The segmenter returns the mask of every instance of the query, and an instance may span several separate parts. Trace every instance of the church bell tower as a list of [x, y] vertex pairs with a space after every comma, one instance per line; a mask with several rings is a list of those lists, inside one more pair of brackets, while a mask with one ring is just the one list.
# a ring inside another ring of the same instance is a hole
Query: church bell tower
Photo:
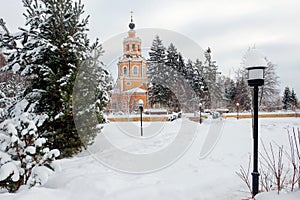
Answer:
[[142, 57], [141, 43], [142, 43], [141, 39], [136, 36], [135, 25], [133, 21], [133, 16], [131, 11], [131, 20], [129, 24], [129, 28], [128, 35], [123, 41], [123, 54], [122, 58], [118, 61], [118, 84], [121, 90], [122, 91], [126, 91], [134, 88], [138, 88], [147, 89], [148, 80], [147, 77], [147, 70], [146, 59]]
[[147, 66], [146, 59], [142, 55], [142, 40], [136, 36], [135, 25], [133, 21], [133, 12], [131, 12], [131, 19], [129, 24], [129, 28], [128, 35], [123, 40], [123, 54], [119, 61], [117, 65], [118, 69], [118, 75], [116, 88], [114, 89], [114, 93], [112, 96], [112, 109], [114, 110], [131, 111], [136, 110], [138, 100], [143, 100], [144, 104], [144, 108], [148, 108], [147, 97], [148, 82], [147, 71]]

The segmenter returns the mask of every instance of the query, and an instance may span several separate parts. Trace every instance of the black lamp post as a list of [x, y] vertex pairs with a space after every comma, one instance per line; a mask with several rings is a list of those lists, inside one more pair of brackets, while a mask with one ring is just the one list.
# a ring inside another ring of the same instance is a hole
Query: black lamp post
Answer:
[[143, 105], [144, 104], [143, 100], [140, 99], [138, 102], [138, 104], [140, 111], [140, 116], [141, 130], [141, 136], [143, 136], [143, 132], [142, 119]]
[[203, 107], [202, 103], [199, 103], [200, 119], [199, 120], [200, 125], [202, 122], [202, 112], [201, 114], [202, 110], [201, 112], [202, 108], [202, 105]]
[[264, 71], [267, 67], [267, 64], [262, 54], [253, 48], [252, 50], [248, 51], [245, 57], [245, 66], [248, 71], [248, 85], [254, 89], [253, 104], [254, 115], [253, 116], [253, 161], [252, 184], [252, 192], [253, 198], [259, 191], [259, 183], [258, 160], [258, 94], [259, 88], [257, 87], [264, 85]]
[[239, 118], [239, 103], [236, 103], [237, 117], [237, 121]]

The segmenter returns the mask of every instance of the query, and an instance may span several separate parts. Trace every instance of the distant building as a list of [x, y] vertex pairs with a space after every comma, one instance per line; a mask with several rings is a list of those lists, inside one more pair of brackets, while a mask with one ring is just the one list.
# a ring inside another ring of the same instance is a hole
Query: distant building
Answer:
[[146, 60], [142, 55], [141, 45], [142, 41], [139, 37], [136, 37], [135, 25], [133, 22], [133, 18], [131, 14], [131, 21], [129, 25], [130, 30], [128, 31], [128, 35], [123, 41], [123, 55], [119, 61], [117, 65], [118, 69], [118, 76], [115, 88], [112, 92], [110, 110], [114, 112], [115, 111], [120, 111], [131, 112], [137, 109], [137, 104], [140, 99], [144, 101], [144, 107], [147, 108], [148, 107], [147, 94], [148, 85], [147, 68], [147, 64]]

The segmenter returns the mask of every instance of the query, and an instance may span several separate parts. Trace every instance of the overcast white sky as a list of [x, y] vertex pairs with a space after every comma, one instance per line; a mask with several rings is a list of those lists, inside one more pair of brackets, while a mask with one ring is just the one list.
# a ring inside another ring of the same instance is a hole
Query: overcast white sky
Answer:
[[[103, 43], [114, 36], [127, 31], [130, 17], [130, 11], [134, 10], [134, 19], [137, 29], [142, 28], [156, 28], [172, 30], [188, 37], [197, 43], [204, 49], [211, 47], [213, 54], [213, 59], [216, 60], [220, 71], [226, 75], [234, 76], [234, 72], [240, 65], [242, 57], [248, 47], [254, 45], [262, 51], [268, 59], [277, 65], [277, 73], [280, 77], [281, 85], [281, 95], [284, 87], [288, 86], [295, 89], [299, 99], [300, 97], [300, 0], [252, 0], [250, 1], [240, 0], [128, 0], [81, 0], [85, 5], [85, 13], [90, 15], [90, 22], [89, 26], [91, 39], [98, 37]], [[18, 26], [24, 26], [24, 19], [22, 15], [24, 11], [21, 0], [0, 0], [0, 17], [6, 21], [8, 27], [12, 32], [16, 31]]]

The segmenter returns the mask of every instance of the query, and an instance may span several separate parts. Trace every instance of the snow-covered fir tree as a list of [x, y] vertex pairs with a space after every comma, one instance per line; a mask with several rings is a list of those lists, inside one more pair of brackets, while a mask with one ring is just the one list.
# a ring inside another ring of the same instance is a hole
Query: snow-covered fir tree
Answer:
[[112, 78], [108, 71], [103, 68], [103, 64], [100, 60], [100, 58], [103, 53], [102, 46], [98, 44], [98, 41], [91, 47], [90, 58], [83, 61], [81, 65], [77, 75], [76, 81], [74, 86], [73, 97], [73, 104], [74, 119], [76, 124], [76, 128], [80, 136], [81, 142], [86, 146], [93, 143], [93, 139], [100, 131], [101, 127], [99, 128], [97, 124], [106, 122], [106, 119], [104, 117], [104, 113], [106, 106], [109, 101], [109, 92], [112, 88]]
[[154, 41], [153, 39], [152, 45], [149, 52], [149, 58], [147, 63], [148, 65], [148, 73], [150, 80], [150, 85], [148, 91], [150, 105], [153, 106], [158, 103], [166, 107], [168, 102], [167, 98], [168, 88], [165, 83], [163, 78], [166, 71], [166, 64], [165, 66], [166, 58], [166, 49], [163, 45], [162, 40], [158, 37], [160, 36], [155, 36]]
[[4, 93], [2, 88], [0, 88], [0, 122], [4, 121], [7, 115], [8, 109], [13, 104], [14, 100], [12, 97], [7, 97], [5, 93]]
[[61, 153], [57, 150], [51, 150], [46, 145], [47, 139], [38, 134], [38, 129], [44, 122], [47, 118], [47, 116], [43, 114], [37, 114], [33, 112], [38, 101], [35, 101], [39, 96], [38, 92], [34, 93], [34, 92], [26, 94], [23, 92], [18, 93], [15, 95], [6, 96], [5, 93], [0, 91], [0, 106], [1, 104], [0, 113], [0, 188], [4, 188], [11, 192], [17, 191], [22, 185], [26, 185], [29, 187], [39, 184], [43, 184], [47, 181], [48, 177], [53, 171], [55, 167], [52, 162]]
[[298, 106], [298, 99], [294, 90], [295, 89], [289, 90], [291, 89], [287, 86], [286, 86], [283, 93], [282, 99], [283, 109], [293, 109], [293, 110], [297, 108]]
[[148, 72], [147, 72], [150, 76], [151, 80], [159, 79], [160, 77], [160, 70], [161, 70], [165, 67], [166, 53], [166, 49], [163, 44], [161, 39], [160, 39], [158, 35], [157, 34], [152, 42], [152, 45], [149, 52], [148, 67]]
[[168, 46], [167, 50], [166, 65], [166, 69], [165, 74], [163, 78], [169, 90], [167, 92], [168, 102], [168, 106], [177, 112], [181, 110], [181, 105], [179, 101], [181, 96], [183, 92], [182, 87], [182, 83], [180, 83], [183, 79], [182, 72], [184, 63], [182, 57], [173, 43], [172, 43]]
[[[5, 46], [1, 46], [0, 49], [0, 90], [8, 97], [15, 97], [23, 91], [26, 85], [26, 80], [25, 78], [20, 76], [20, 74], [13, 70], [5, 70], [5, 68], [1, 68], [6, 65], [6, 58], [4, 54], [5, 51], [6, 53], [6, 49]], [[9, 30], [6, 26], [6, 23], [1, 17], [0, 22], [0, 45], [5, 35], [10, 34]], [[15, 45], [15, 40], [11, 41], [11, 45]]]
[[199, 75], [200, 73], [203, 77], [204, 73], [204, 67], [202, 62], [198, 59], [197, 58], [194, 64], [194, 68], [198, 71]]
[[192, 60], [188, 59], [186, 63], [183, 63], [183, 68], [181, 73], [183, 76], [185, 81], [183, 82], [184, 86], [183, 89], [185, 90], [184, 93], [183, 99], [185, 103], [184, 105], [185, 109], [184, 107], [185, 112], [190, 111], [188, 112], [193, 112], [193, 110], [197, 109], [199, 102], [199, 95], [201, 95], [197, 93], [201, 90], [201, 80], [196, 71], [196, 69]]
[[26, 81], [18, 74], [12, 74], [5, 82], [1, 82], [0, 85], [0, 89], [6, 96], [11, 97], [15, 97], [22, 93], [23, 92], [25, 87], [26, 87]]
[[204, 79], [203, 68], [202, 63], [201, 63], [198, 58], [194, 63], [190, 60], [189, 59], [185, 65], [185, 71], [184, 76], [186, 81], [187, 80], [190, 87], [186, 88], [189, 89], [185, 92], [187, 96], [186, 95], [186, 100], [187, 104], [186, 107], [187, 111], [191, 112], [195, 110], [198, 110], [198, 106], [199, 102], [205, 102], [205, 100], [209, 94], [208, 91], [208, 87]]
[[291, 94], [291, 102], [293, 109], [296, 109], [298, 106], [298, 99], [294, 90], [295, 89], [292, 89]]
[[[16, 191], [22, 185], [32, 186], [36, 184], [44, 184], [53, 168], [52, 161], [59, 156], [63, 157], [70, 156], [78, 152], [95, 137], [96, 132], [89, 131], [85, 132], [85, 137], [79, 138], [72, 115], [77, 112], [73, 107], [73, 89], [77, 73], [80, 66], [87, 67], [86, 71], [96, 76], [86, 78], [90, 81], [95, 81], [94, 88], [86, 88], [91, 90], [93, 94], [92, 103], [85, 107], [86, 112], [93, 111], [98, 122], [103, 122], [103, 111], [108, 101], [109, 75], [107, 71], [103, 69], [98, 59], [101, 54], [101, 46], [97, 43], [90, 45], [87, 35], [87, 26], [88, 18], [83, 19], [79, 18], [83, 13], [83, 5], [79, 2], [74, 2], [70, 0], [22, 0], [26, 11], [26, 27], [16, 34], [5, 34], [0, 46], [6, 48], [7, 60], [6, 70], [12, 70], [29, 80], [29, 84], [24, 91], [13, 98], [6, 96], [2, 91], [0, 100], [4, 108], [1, 109], [0, 134], [0, 186], [12, 192]], [[86, 120], [81, 123], [87, 127]], [[82, 112], [77, 117], [86, 113]]]
[[211, 99], [209, 97], [209, 93], [208, 82], [204, 79], [206, 79], [205, 68], [202, 62], [198, 59], [196, 59], [195, 63], [194, 61], [193, 71], [192, 84], [195, 92], [199, 97], [199, 98], [205, 102], [207, 99]]
[[151, 49], [149, 53], [148, 66], [148, 73], [150, 77], [149, 100], [152, 105], [157, 104], [157, 103], [164, 107], [169, 107], [167, 108], [173, 109], [177, 111], [180, 110], [179, 106], [179, 102], [177, 97], [175, 93], [175, 82], [178, 78], [178, 74], [176, 69], [177, 65], [178, 54], [177, 50], [173, 44], [170, 44], [168, 50], [163, 46], [162, 41], [157, 35], [153, 41]]
[[216, 61], [213, 61], [212, 58], [212, 52], [210, 48], [208, 48], [204, 53], [205, 58], [203, 74], [204, 75], [204, 79], [207, 85], [209, 91], [209, 95], [208, 98], [205, 103], [207, 105], [206, 106], [215, 108], [218, 107], [218, 102], [219, 102], [223, 101], [224, 97], [223, 93], [221, 89], [220, 83], [218, 82], [217, 75], [221, 73], [219, 72], [218, 71], [218, 66], [216, 65]]
[[226, 88], [225, 89], [225, 97], [229, 102], [230, 105], [233, 105], [235, 100], [235, 98], [237, 94], [236, 84], [235, 84], [234, 80], [230, 80], [229, 86]]
[[204, 65], [204, 70], [205, 70], [204, 72], [208, 78], [206, 78], [212, 82], [216, 82], [216, 79], [218, 67], [215, 65], [215, 61], [212, 60], [211, 52], [212, 54], [212, 52], [210, 48], [208, 46], [208, 49], [204, 52], [205, 58], [206, 59]]
[[292, 104], [291, 93], [290, 89], [287, 85], [287, 87], [285, 87], [282, 99], [283, 107], [283, 109], [288, 109], [292, 107]]
[[[37, 184], [43, 185], [48, 180], [48, 176], [56, 169], [52, 162], [60, 153], [58, 149], [50, 150], [46, 144], [46, 139], [38, 134], [38, 129], [48, 117], [45, 115], [38, 115], [31, 111], [37, 102], [30, 102], [25, 98], [21, 98], [21, 101], [16, 101], [16, 103], [12, 109], [8, 114], [9, 118], [0, 123], [0, 188], [4, 188], [11, 192], [15, 192], [23, 185], [31, 187]], [[32, 93], [28, 95], [34, 95]], [[27, 98], [31, 100], [33, 98]]]
[[[27, 88], [22, 97], [27, 99], [32, 112], [38, 115], [45, 115], [46, 118], [42, 125], [37, 127], [37, 134], [47, 138], [47, 145], [52, 149], [59, 149], [62, 157], [70, 156], [82, 150], [84, 145], [76, 130], [73, 118], [73, 91], [74, 83], [79, 66], [86, 60], [90, 59], [91, 46], [87, 36], [87, 29], [88, 17], [81, 19], [85, 7], [79, 2], [74, 2], [71, 0], [39, 0], [35, 1], [27, 0], [22, 0], [26, 11], [24, 14], [27, 23], [25, 28], [21, 28], [18, 34], [7, 35], [4, 39], [3, 44], [8, 51], [7, 69], [13, 69], [22, 75], [30, 78], [30, 84]], [[11, 45], [12, 41], [19, 41], [20, 46], [16, 48]], [[105, 106], [102, 103], [103, 99], [100, 99], [101, 103], [98, 105]], [[31, 106], [31, 102], [35, 102], [35, 104]]]
[[181, 108], [185, 111], [194, 111], [198, 104], [201, 98], [203, 98], [204, 94], [203, 90], [206, 88], [203, 77], [203, 69], [202, 62], [196, 59], [195, 66], [189, 58], [187, 62], [185, 62], [181, 53], [177, 51], [175, 45], [171, 43], [167, 49], [163, 46], [162, 41], [157, 35], [153, 41], [151, 49], [149, 53], [150, 58], [148, 60], [148, 72], [150, 79], [149, 100], [153, 106], [156, 102], [173, 110], [179, 111]]

